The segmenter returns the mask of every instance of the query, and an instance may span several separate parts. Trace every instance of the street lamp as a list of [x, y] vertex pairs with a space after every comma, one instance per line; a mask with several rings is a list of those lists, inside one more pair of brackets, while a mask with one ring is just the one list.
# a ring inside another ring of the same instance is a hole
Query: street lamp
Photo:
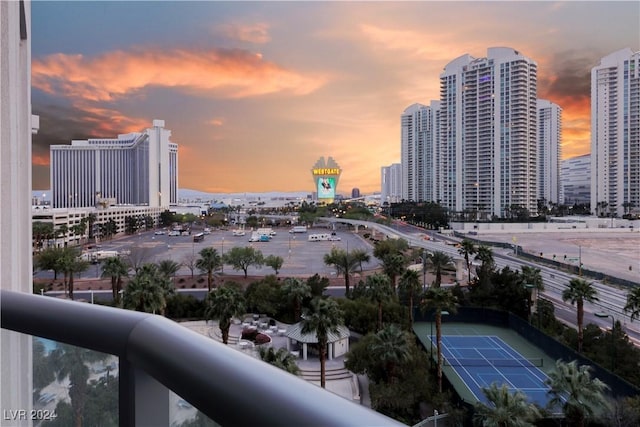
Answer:
[[224, 236], [220, 239], [222, 239], [221, 252], [221, 271], [223, 275], [224, 273], [224, 258], [223, 260], [224, 254]]
[[612, 339], [611, 338], [612, 343], [612, 347], [611, 368], [611, 372], [613, 372], [615, 368], [615, 339], [614, 335], [615, 319], [613, 315], [606, 313], [601, 312], [597, 312], [593, 314], [599, 318], [606, 318], [611, 317], [612, 321], [611, 333]]
[[423, 249], [422, 258], [421, 256], [423, 275], [423, 293], [426, 289], [426, 271], [427, 257], [427, 253], [426, 249], [427, 248]]

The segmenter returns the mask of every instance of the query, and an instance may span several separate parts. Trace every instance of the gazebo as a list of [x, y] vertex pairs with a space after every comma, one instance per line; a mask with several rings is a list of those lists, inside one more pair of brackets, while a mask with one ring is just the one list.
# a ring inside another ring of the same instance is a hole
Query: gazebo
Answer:
[[[349, 340], [350, 334], [349, 329], [345, 326], [341, 325], [337, 327], [338, 333], [329, 332], [327, 338], [328, 345], [327, 354], [328, 359], [331, 360], [344, 354], [349, 351]], [[294, 342], [302, 343], [303, 355], [302, 353], [303, 360], [307, 360], [307, 344], [318, 344], [317, 334], [313, 333], [302, 334], [302, 323], [297, 323], [288, 327], [286, 334], [287, 338], [287, 351], [291, 351], [291, 344]]]

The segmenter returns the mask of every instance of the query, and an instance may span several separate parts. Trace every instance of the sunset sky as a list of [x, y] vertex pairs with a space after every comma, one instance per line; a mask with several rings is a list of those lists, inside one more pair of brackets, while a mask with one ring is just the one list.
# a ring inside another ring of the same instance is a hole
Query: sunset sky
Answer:
[[400, 113], [413, 102], [428, 104], [439, 97], [439, 75], [450, 61], [464, 54], [484, 58], [489, 47], [508, 46], [518, 50], [538, 63], [538, 97], [551, 100], [563, 107], [564, 129], [563, 159], [590, 152], [590, 70], [605, 55], [624, 48], [640, 50], [640, 2], [456, 2], [183, 2], [79, 2], [33, 1], [32, 6], [32, 97], [34, 114], [40, 115], [40, 132], [33, 137], [33, 190], [49, 189], [49, 145], [70, 143], [71, 139], [108, 138], [150, 127], [153, 119], [163, 119], [179, 147], [179, 187], [214, 192], [314, 191], [310, 169], [321, 156], [332, 156], [343, 170], [338, 191], [347, 194], [356, 186], [365, 194], [380, 190], [380, 167], [400, 161]]

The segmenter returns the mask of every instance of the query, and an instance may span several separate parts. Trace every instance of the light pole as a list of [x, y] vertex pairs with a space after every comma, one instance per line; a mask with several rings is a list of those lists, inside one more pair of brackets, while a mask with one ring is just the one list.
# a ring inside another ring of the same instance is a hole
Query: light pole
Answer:
[[224, 237], [223, 235], [221, 242], [222, 242], [221, 247], [221, 271], [223, 275], [224, 273], [224, 258], [223, 260], [224, 254]]
[[426, 256], [427, 258], [427, 253], [426, 249], [423, 249], [422, 258], [421, 256], [423, 275], [423, 293], [426, 289], [426, 266], [427, 262]]
[[615, 323], [615, 319], [613, 315], [606, 313], [601, 312], [598, 312], [594, 313], [595, 316], [601, 318], [606, 318], [611, 317], [612, 321], [611, 333], [612, 339], [611, 338], [612, 344], [612, 348], [611, 353], [612, 351], [611, 366], [611, 371], [613, 374], [615, 367], [615, 358], [616, 354], [615, 349], [615, 338], [614, 333]]

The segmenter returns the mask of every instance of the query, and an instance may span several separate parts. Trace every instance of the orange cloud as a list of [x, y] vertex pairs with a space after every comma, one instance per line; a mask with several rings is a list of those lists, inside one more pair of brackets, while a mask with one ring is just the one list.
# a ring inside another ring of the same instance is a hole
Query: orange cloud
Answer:
[[434, 61], [443, 61], [446, 63], [453, 59], [451, 55], [451, 50], [448, 45], [447, 38], [441, 38], [429, 33], [404, 29], [400, 30], [382, 28], [377, 26], [366, 24], [362, 24], [360, 27], [361, 34], [377, 48], [384, 48], [390, 50], [397, 50], [402, 51]]
[[216, 32], [233, 39], [258, 44], [268, 43], [271, 39], [269, 32], [269, 25], [265, 23], [256, 23], [247, 25], [239, 24], [228, 24], [219, 27]]
[[214, 118], [207, 122], [207, 123], [214, 126], [221, 126], [225, 123], [224, 122], [222, 118]]
[[280, 92], [288, 92], [294, 95], [307, 95], [326, 83], [326, 76], [307, 76], [263, 60], [261, 55], [239, 50], [212, 49], [207, 51], [171, 50], [140, 50], [114, 51], [94, 57], [79, 55], [53, 54], [41, 59], [34, 59], [32, 63], [32, 82], [33, 86], [48, 93], [65, 95], [69, 97], [93, 101], [110, 101], [148, 87], [155, 86], [178, 88], [230, 98], [240, 98]]
[[50, 162], [49, 156], [40, 155], [35, 153], [32, 153], [32, 164], [38, 166], [49, 166]]

